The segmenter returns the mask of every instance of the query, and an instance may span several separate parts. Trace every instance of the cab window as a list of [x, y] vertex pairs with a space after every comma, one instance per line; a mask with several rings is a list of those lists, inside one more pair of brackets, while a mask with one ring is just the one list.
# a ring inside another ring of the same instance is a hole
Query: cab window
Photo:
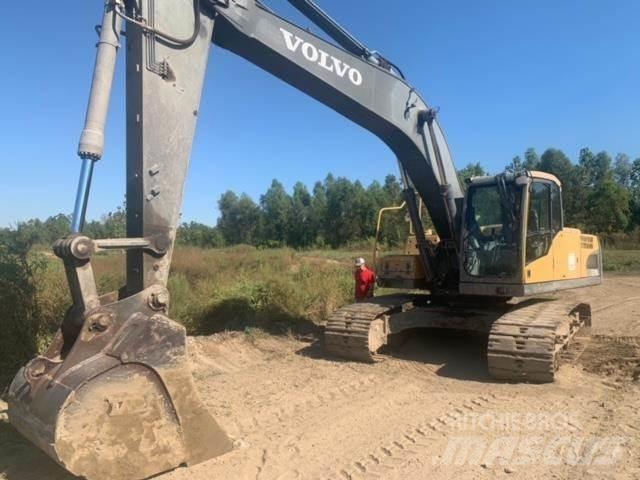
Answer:
[[[537, 181], [532, 183], [529, 189], [529, 206], [527, 220], [526, 261], [528, 263], [544, 256], [548, 253], [554, 236], [561, 228], [562, 221], [560, 195], [559, 189], [556, 185], [549, 182], [543, 182]], [[560, 209], [559, 213], [554, 207], [556, 203]], [[553, 192], [553, 187], [556, 187], [557, 191]]]
[[553, 183], [550, 188], [551, 188], [551, 205], [552, 215], [551, 219], [552, 223], [552, 229], [554, 233], [557, 233], [563, 229], [563, 222], [562, 207], [561, 192], [560, 188], [557, 184]]
[[519, 240], [520, 230], [520, 207], [522, 196], [522, 189], [512, 182], [507, 182], [502, 189], [496, 184], [476, 186], [469, 189], [468, 196], [466, 223], [467, 234], [464, 241], [464, 267], [468, 275], [481, 276], [511, 277], [518, 274], [521, 244]]

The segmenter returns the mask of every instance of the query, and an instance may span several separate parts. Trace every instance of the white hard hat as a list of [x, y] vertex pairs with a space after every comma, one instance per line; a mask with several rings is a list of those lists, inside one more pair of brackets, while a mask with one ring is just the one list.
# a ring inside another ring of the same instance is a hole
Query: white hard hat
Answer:
[[356, 266], [360, 266], [365, 265], [365, 261], [364, 258], [360, 257], [355, 259], [355, 264]]

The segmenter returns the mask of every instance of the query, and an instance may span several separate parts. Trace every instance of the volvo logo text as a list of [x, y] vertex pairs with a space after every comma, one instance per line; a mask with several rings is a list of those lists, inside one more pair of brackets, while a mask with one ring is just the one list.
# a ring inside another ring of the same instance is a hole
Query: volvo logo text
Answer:
[[300, 50], [303, 56], [307, 61], [318, 64], [321, 67], [336, 74], [341, 78], [347, 77], [355, 86], [360, 86], [363, 82], [363, 78], [361, 72], [347, 64], [341, 60], [318, 48], [312, 44], [284, 29], [280, 28], [284, 38], [287, 48], [294, 53]]

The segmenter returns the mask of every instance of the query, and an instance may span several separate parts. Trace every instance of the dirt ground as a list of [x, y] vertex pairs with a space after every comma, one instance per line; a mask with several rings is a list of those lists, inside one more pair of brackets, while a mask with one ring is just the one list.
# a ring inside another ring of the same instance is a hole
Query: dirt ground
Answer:
[[[190, 339], [196, 383], [207, 407], [235, 441], [235, 451], [191, 468], [182, 468], [157, 477], [161, 480], [250, 479], [441, 479], [546, 478], [579, 479], [640, 479], [640, 276], [607, 276], [604, 286], [571, 292], [565, 295], [590, 301], [595, 311], [590, 339], [581, 339], [560, 368], [557, 383], [544, 385], [495, 383], [489, 378], [483, 358], [485, 339], [476, 335], [438, 331], [418, 332], [374, 366], [326, 359], [321, 344], [259, 335], [230, 334]], [[20, 437], [6, 421], [5, 404], [0, 404], [0, 480], [69, 479], [69, 475]]]

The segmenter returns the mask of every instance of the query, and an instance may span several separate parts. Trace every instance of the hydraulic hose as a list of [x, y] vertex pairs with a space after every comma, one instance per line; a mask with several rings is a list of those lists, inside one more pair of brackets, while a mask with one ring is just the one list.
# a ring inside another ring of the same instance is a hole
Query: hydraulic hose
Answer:
[[[187, 47], [193, 44], [197, 38], [200, 31], [200, 0], [193, 0], [194, 27], [192, 35], [188, 38], [184, 39], [180, 39], [160, 30], [150, 26], [144, 23], [126, 15], [121, 9], [116, 9], [116, 14], [129, 23], [135, 24], [146, 32], [153, 34], [175, 45], [183, 47]], [[153, 9], [153, 0], [149, 0], [149, 9]]]

